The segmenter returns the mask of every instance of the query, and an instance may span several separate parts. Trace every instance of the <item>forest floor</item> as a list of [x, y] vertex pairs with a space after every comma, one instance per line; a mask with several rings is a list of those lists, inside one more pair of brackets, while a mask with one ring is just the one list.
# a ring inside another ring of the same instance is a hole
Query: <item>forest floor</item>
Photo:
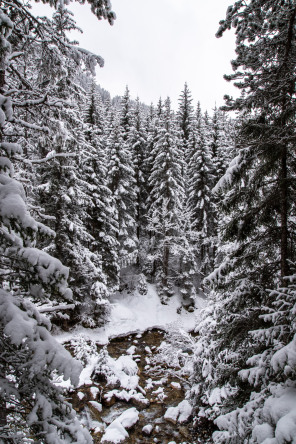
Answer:
[[[80, 379], [79, 387], [75, 389], [68, 387], [69, 399], [85, 425], [91, 432], [95, 444], [103, 443], [146, 444], [158, 443], [165, 444], [202, 444], [211, 443], [212, 425], [204, 423], [198, 428], [193, 426], [192, 408], [185, 398], [186, 391], [189, 387], [189, 378], [192, 371], [192, 346], [195, 336], [187, 331], [192, 330], [197, 320], [199, 310], [204, 304], [204, 300], [197, 301], [197, 308], [192, 314], [180, 307], [180, 301], [176, 295], [166, 307], [161, 304], [154, 288], [150, 286], [146, 295], [124, 293], [114, 297], [110, 324], [104, 329], [81, 329], [59, 336], [60, 339], [83, 364], [83, 370]], [[186, 339], [178, 342], [181, 334]]]

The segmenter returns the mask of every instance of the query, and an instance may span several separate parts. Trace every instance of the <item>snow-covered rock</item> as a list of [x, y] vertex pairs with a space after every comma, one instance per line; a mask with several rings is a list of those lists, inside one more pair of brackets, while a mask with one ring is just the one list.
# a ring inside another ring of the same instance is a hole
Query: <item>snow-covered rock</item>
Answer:
[[175, 424], [177, 423], [177, 420], [179, 413], [178, 407], [169, 407], [166, 412], [164, 416], [164, 419]]
[[89, 403], [93, 408], [99, 412], [103, 411], [102, 410], [102, 404], [95, 401], [89, 401]]
[[100, 391], [97, 387], [91, 387], [90, 390], [91, 394], [94, 400], [95, 399], [96, 399], [97, 396]]
[[142, 428], [142, 431], [145, 435], [150, 436], [152, 432], [153, 428], [154, 427], [150, 424], [148, 424]]
[[125, 355], [121, 355], [116, 361], [116, 367], [120, 370], [124, 372], [126, 374], [132, 376], [132, 375], [136, 375], [138, 371], [138, 367], [137, 365], [130, 356]]
[[179, 409], [179, 413], [178, 422], [182, 423], [187, 421], [191, 414], [193, 409], [189, 402], [187, 400], [183, 400], [178, 406]]
[[173, 388], [179, 390], [181, 390], [181, 386], [180, 383], [176, 382], [171, 382], [172, 389]]
[[84, 398], [85, 394], [83, 392], [79, 392], [78, 391], [77, 396], [79, 399], [80, 400], [82, 400]]
[[123, 426], [124, 427], [127, 429], [129, 429], [135, 425], [139, 418], [139, 413], [137, 409], [133, 407], [125, 411], [117, 418]]
[[128, 355], [134, 355], [136, 351], [136, 347], [137, 346], [133, 345], [127, 349], [126, 352]]
[[125, 440], [129, 436], [126, 429], [129, 429], [135, 425], [139, 418], [139, 411], [135, 408], [131, 408], [126, 410], [107, 427], [104, 434], [102, 438], [102, 442], [108, 442], [116, 444], [121, 442]]
[[148, 399], [144, 397], [142, 393], [139, 393], [135, 390], [128, 390], [130, 391], [124, 390], [114, 389], [105, 394], [104, 398], [107, 405], [111, 405], [114, 403], [115, 399], [121, 400], [127, 402], [131, 401], [136, 405], [139, 407], [144, 407], [148, 405], [149, 403]]
[[179, 406], [168, 408], [164, 416], [164, 419], [175, 424], [178, 422], [181, 423], [186, 422], [189, 418], [192, 413], [193, 408], [187, 400], [183, 400], [182, 402], [177, 405]]
[[129, 435], [128, 433], [122, 425], [118, 420], [115, 420], [107, 427], [101, 441], [104, 442], [108, 442], [116, 444], [121, 442], [125, 440]]

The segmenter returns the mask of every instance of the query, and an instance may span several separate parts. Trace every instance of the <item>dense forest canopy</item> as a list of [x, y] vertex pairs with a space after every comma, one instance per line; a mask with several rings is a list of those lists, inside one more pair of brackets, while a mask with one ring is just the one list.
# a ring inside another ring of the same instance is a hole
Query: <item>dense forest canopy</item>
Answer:
[[[0, 442], [91, 443], [93, 438], [56, 383], [57, 376], [69, 377], [74, 387], [78, 383], [81, 365], [54, 337], [54, 332], [80, 325], [86, 328], [101, 328], [111, 319], [111, 295], [137, 291], [143, 295], [154, 285], [162, 304], [168, 305], [173, 295], [178, 295], [182, 312], [194, 312], [198, 296], [208, 299], [192, 339], [192, 370], [186, 395], [194, 410], [194, 425], [197, 429], [205, 420], [217, 427], [212, 437], [215, 443], [294, 443], [296, 434], [295, 337], [295, 142], [296, 2], [292, 0], [239, 0], [229, 7], [225, 19], [220, 22], [217, 38], [233, 27], [236, 34], [236, 59], [232, 61], [233, 74], [224, 76], [242, 91], [238, 100], [226, 96], [225, 107], [204, 112], [199, 105], [194, 109], [190, 87], [185, 83], [176, 112], [172, 110], [170, 97], [150, 106], [131, 99], [128, 86], [119, 101], [97, 85], [93, 77], [96, 65], [103, 65], [103, 59], [70, 41], [67, 33], [76, 28], [74, 17], [62, 2], [47, 2], [56, 9], [52, 19], [34, 17], [29, 3], [3, 0], [0, 13], [0, 219], [1, 223], [0, 358]], [[109, 0], [88, 0], [88, 4], [97, 18], [113, 23], [115, 16]], [[226, 111], [236, 111], [236, 119], [229, 117]]]

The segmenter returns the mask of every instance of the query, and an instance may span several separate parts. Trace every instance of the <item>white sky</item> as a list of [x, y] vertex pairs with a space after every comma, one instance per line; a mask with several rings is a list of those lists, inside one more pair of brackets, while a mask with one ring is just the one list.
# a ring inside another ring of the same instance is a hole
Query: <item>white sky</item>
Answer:
[[[103, 57], [105, 61], [105, 67], [97, 70], [97, 82], [114, 96], [123, 94], [127, 84], [133, 99], [139, 96], [141, 101], [149, 105], [152, 101], [155, 105], [160, 96], [164, 99], [169, 95], [176, 109], [179, 95], [187, 81], [195, 103], [199, 100], [203, 110], [207, 109], [211, 111], [215, 104], [223, 105], [223, 94], [237, 95], [236, 89], [223, 79], [223, 74], [232, 72], [230, 62], [234, 55], [234, 36], [232, 32], [228, 32], [219, 40], [215, 36], [220, 20], [224, 18], [227, 7], [231, 4], [231, 0], [111, 0], [112, 8], [118, 17], [112, 27], [105, 21], [98, 21], [90, 11], [89, 5], [71, 4], [70, 9], [74, 12], [77, 25], [85, 32], [81, 34], [72, 33], [73, 37], [79, 41], [81, 46]], [[34, 9], [41, 15], [45, 15], [39, 3]]]

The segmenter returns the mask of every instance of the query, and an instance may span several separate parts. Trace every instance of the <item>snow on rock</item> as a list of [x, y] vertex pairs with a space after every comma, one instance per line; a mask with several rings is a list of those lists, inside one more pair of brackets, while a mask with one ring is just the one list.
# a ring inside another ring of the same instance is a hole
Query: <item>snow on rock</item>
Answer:
[[106, 393], [104, 397], [108, 404], [108, 402], [110, 402], [113, 397], [113, 395], [116, 399], [128, 402], [132, 399], [137, 405], [146, 406], [150, 403], [149, 402], [148, 399], [144, 397], [142, 393], [139, 393], [135, 390], [128, 390], [130, 391], [124, 390], [114, 389]]
[[150, 436], [152, 432], [153, 428], [154, 427], [150, 424], [148, 424], [142, 428], [142, 431], [145, 435]]
[[92, 375], [95, 368], [97, 364], [97, 356], [93, 355], [89, 360], [88, 363], [83, 369], [80, 375], [79, 382], [79, 386], [86, 385], [91, 385], [92, 383]]
[[179, 413], [178, 422], [182, 423], [187, 421], [191, 414], [193, 409], [189, 402], [187, 400], [183, 400], [178, 406], [179, 409]]
[[139, 381], [139, 377], [137, 376], [138, 368], [137, 364], [131, 357], [126, 355], [121, 355], [118, 359], [114, 359], [109, 356], [108, 357], [106, 364], [109, 369], [109, 375], [107, 375], [108, 383], [111, 385], [119, 383], [121, 387], [127, 390], [134, 390], [138, 387]]
[[80, 400], [82, 400], [85, 396], [85, 394], [81, 392], [79, 392], [78, 391], [77, 396], [79, 399]]
[[100, 391], [99, 388], [95, 387], [91, 387], [90, 390], [91, 394], [94, 399], [96, 399], [97, 396]]
[[167, 395], [165, 395], [164, 391], [164, 387], [159, 387], [158, 389], [153, 391], [152, 394], [156, 395], [157, 399], [160, 399], [158, 400], [163, 401], [166, 397], [167, 399]]
[[102, 404], [95, 401], [89, 401], [89, 403], [93, 408], [99, 412], [102, 412]]
[[169, 407], [166, 412], [164, 416], [164, 419], [175, 424], [177, 423], [177, 421], [179, 413], [178, 407]]
[[173, 388], [179, 390], [181, 389], [181, 387], [180, 383], [176, 382], [171, 382], [172, 389]]
[[[134, 390], [138, 385], [139, 381], [139, 377], [137, 376], [138, 368], [137, 364], [131, 357], [126, 355], [121, 355], [118, 359], [114, 359], [108, 355], [105, 366], [108, 370], [108, 375], [106, 375], [108, 380], [108, 384], [115, 384], [119, 383], [122, 388], [129, 390]], [[79, 387], [85, 384], [90, 385], [92, 384], [92, 379], [93, 375], [96, 371], [97, 366], [98, 362], [98, 355], [95, 354], [88, 357], [87, 365], [85, 365], [81, 373], [79, 381]], [[99, 390], [93, 387], [92, 390]]]
[[126, 355], [121, 355], [116, 361], [116, 367], [121, 371], [122, 371], [126, 374], [131, 376], [136, 375], [138, 371], [138, 367], [136, 363], [131, 357]]
[[109, 442], [117, 444], [125, 440], [129, 435], [128, 433], [122, 425], [118, 420], [115, 420], [107, 427], [103, 436], [101, 442]]
[[139, 418], [139, 411], [135, 408], [131, 408], [126, 410], [107, 427], [104, 434], [102, 438], [102, 442], [120, 443], [128, 437], [128, 433], [126, 429], [129, 429], [135, 425]]
[[178, 422], [181, 423], [186, 422], [192, 413], [192, 407], [188, 401], [187, 400], [183, 400], [182, 402], [177, 405], [179, 406], [168, 408], [164, 416], [164, 419], [175, 424]]
[[133, 407], [125, 411], [120, 415], [118, 419], [123, 426], [127, 429], [129, 429], [135, 425], [139, 418], [139, 413], [137, 409]]
[[136, 350], [136, 346], [134, 345], [133, 345], [126, 350], [126, 351], [128, 355], [132, 355], [135, 354]]

